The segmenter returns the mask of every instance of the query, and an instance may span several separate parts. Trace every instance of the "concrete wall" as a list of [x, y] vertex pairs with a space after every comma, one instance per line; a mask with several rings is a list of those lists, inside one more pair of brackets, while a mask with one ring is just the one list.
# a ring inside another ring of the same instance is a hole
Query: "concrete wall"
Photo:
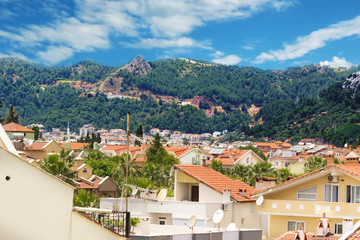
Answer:
[[92, 220], [85, 217], [76, 212], [72, 212], [72, 230], [71, 239], [74, 240], [97, 240], [101, 239], [112, 240], [127, 239], [124, 237], [122, 237], [115, 233], [107, 229], [105, 229], [99, 224], [92, 221]]
[[252, 203], [240, 203], [234, 204], [234, 217], [233, 221], [236, 225], [237, 227], [246, 228], [252, 228], [259, 229], [261, 228], [260, 223], [260, 215], [256, 210], [256, 206], [255, 202], [250, 202]]
[[71, 227], [73, 188], [63, 183], [49, 174], [4, 150], [0, 147], [0, 187], [1, 191], [0, 210], [1, 214], [0, 223], [0, 231], [1, 239], [14, 240], [21, 240], [25, 239], [30, 240], [47, 240], [50, 238], [54, 240], [58, 240], [70, 239], [71, 231]]
[[[202, 183], [199, 183], [199, 202], [210, 203], [214, 203], [216, 202], [221, 203], [223, 200], [223, 194], [210, 187]], [[190, 190], [191, 192], [191, 189]]]

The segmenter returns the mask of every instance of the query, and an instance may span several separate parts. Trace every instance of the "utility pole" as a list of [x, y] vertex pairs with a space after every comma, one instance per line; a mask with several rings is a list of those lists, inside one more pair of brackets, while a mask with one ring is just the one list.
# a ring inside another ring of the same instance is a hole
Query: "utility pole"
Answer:
[[130, 119], [129, 121], [130, 115], [128, 111], [127, 116], [127, 150], [126, 169], [126, 188], [125, 192], [126, 206], [126, 217], [125, 232], [126, 238], [129, 238], [130, 236], [130, 212], [128, 212], [128, 186], [129, 168], [129, 145], [130, 127]]

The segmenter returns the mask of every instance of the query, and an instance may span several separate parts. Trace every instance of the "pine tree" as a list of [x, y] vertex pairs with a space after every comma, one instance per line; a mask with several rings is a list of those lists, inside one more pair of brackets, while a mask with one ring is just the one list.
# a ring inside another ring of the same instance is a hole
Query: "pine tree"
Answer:
[[[136, 132], [136, 136], [140, 138], [143, 138], [143, 129], [142, 125], [140, 125], [137, 130]], [[135, 141], [135, 146], [139, 146], [141, 145], [140, 141], [136, 140]]]
[[3, 124], [6, 124], [14, 122], [14, 123], [18, 123], [19, 121], [19, 113], [17, 113], [13, 106], [14, 105], [10, 105], [9, 111], [7, 116], [5, 118], [3, 122]]

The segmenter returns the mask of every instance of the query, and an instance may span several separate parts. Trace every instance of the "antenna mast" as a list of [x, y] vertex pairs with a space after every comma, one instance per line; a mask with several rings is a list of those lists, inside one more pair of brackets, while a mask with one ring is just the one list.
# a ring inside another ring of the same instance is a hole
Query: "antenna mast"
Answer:
[[129, 168], [129, 138], [130, 134], [129, 125], [130, 125], [129, 121], [130, 115], [128, 111], [127, 116], [127, 143], [126, 168], [126, 188], [125, 192], [126, 206], [126, 226], [125, 224], [126, 230], [126, 237], [129, 238], [130, 232], [130, 214], [128, 211], [128, 186]]

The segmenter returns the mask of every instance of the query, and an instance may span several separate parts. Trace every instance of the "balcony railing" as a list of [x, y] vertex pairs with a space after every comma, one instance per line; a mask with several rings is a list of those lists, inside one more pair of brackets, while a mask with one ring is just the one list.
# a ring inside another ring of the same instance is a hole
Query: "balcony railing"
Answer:
[[[104, 209], [88, 208], [74, 207], [74, 210], [78, 211], [85, 215], [89, 218], [105, 227], [121, 235], [128, 235], [126, 229], [126, 212], [114, 211]], [[129, 223], [129, 227], [128, 231], [130, 231], [130, 225]], [[130, 216], [129, 212], [128, 211], [128, 216]]]

